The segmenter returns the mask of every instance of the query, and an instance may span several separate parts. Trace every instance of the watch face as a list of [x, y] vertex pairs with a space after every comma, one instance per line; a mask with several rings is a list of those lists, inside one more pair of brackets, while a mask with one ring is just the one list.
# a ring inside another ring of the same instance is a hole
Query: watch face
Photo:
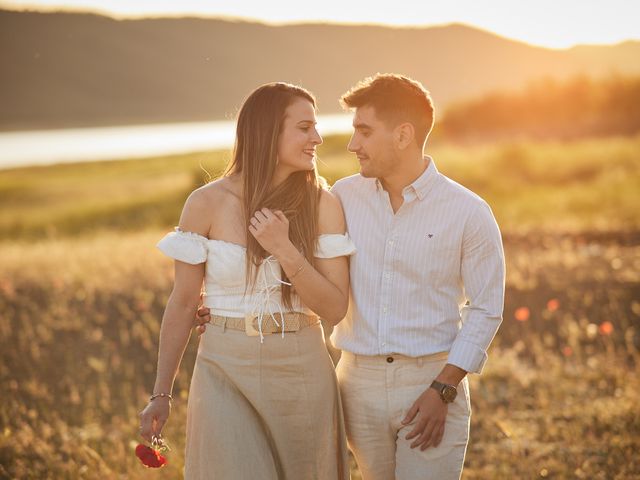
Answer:
[[457, 395], [457, 391], [455, 387], [449, 385], [445, 385], [441, 392], [443, 400], [447, 403], [450, 403], [454, 401]]

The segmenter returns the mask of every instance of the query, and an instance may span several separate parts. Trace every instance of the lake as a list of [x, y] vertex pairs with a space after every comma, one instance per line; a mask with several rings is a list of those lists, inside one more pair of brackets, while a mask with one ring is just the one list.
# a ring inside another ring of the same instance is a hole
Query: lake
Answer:
[[[0, 169], [37, 165], [131, 158], [138, 158], [228, 148], [232, 148], [235, 137], [235, 121], [215, 121], [183, 123], [123, 126], [30, 131], [0, 132]], [[323, 135], [351, 132], [352, 114], [318, 115], [318, 131]]]

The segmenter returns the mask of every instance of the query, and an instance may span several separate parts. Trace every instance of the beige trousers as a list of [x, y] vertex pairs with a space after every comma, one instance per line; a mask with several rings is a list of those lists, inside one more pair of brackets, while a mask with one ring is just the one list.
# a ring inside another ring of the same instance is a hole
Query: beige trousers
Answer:
[[414, 358], [400, 355], [376, 356], [360, 356], [344, 351], [336, 369], [344, 408], [348, 442], [365, 480], [458, 480], [461, 475], [469, 433], [470, 409], [468, 381], [465, 377], [458, 388], [458, 395], [455, 401], [449, 405], [444, 436], [440, 444], [422, 451], [418, 448], [411, 449], [410, 444], [415, 440], [405, 440], [406, 435], [412, 430], [417, 418], [410, 425], [404, 426], [400, 423], [411, 406], [441, 371], [447, 361], [447, 353]]
[[250, 337], [243, 332], [209, 324], [201, 339], [189, 393], [187, 415], [187, 434], [184, 477], [188, 480], [347, 480], [349, 476], [348, 456], [342, 410], [334, 368], [324, 342], [322, 327], [318, 324], [295, 332], [266, 335], [262, 345], [259, 337]]

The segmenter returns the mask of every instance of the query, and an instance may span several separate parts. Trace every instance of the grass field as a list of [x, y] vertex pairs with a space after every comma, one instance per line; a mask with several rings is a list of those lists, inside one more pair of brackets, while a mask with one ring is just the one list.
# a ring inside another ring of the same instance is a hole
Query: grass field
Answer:
[[[429, 150], [440, 171], [481, 195], [491, 204], [503, 230], [523, 232], [533, 231], [632, 230], [640, 228], [640, 214], [637, 208], [637, 192], [640, 187], [640, 137], [615, 138], [567, 142], [490, 144], [474, 146], [436, 145]], [[190, 191], [222, 172], [230, 154], [226, 152], [213, 152], [138, 160], [85, 163], [0, 171], [0, 239], [29, 239], [73, 235], [103, 230], [136, 231], [146, 227], [169, 226], [176, 222], [185, 199]], [[327, 138], [319, 152], [319, 171], [331, 184], [339, 178], [357, 172], [357, 162], [354, 155], [346, 152], [347, 136]]]
[[[172, 266], [153, 246], [176, 221], [185, 196], [206, 177], [199, 164], [212, 173], [221, 169], [227, 152], [132, 161], [96, 163], [0, 171], [0, 389], [0, 478], [57, 479], [66, 478], [179, 479], [182, 470], [186, 398], [197, 339], [192, 338], [175, 386], [174, 410], [164, 433], [171, 446], [168, 466], [161, 472], [145, 470], [134, 456], [139, 412], [154, 383], [159, 323], [171, 286]], [[615, 138], [568, 143], [518, 144], [467, 147], [440, 145], [431, 150], [440, 170], [481, 194], [490, 202], [503, 231], [508, 271], [504, 322], [490, 350], [490, 359], [482, 376], [472, 376], [472, 432], [463, 479], [640, 479], [640, 419], [638, 415], [640, 344], [640, 215], [637, 204], [640, 170], [640, 138]], [[325, 141], [320, 171], [331, 181], [355, 170], [354, 160], [343, 153], [344, 137]], [[361, 478], [354, 465], [353, 478]]]

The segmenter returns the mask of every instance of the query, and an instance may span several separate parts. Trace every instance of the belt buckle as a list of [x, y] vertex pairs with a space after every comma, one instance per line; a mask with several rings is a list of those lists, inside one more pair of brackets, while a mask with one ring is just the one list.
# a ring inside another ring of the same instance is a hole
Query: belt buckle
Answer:
[[[245, 319], [245, 332], [247, 336], [259, 336], [260, 334], [259, 330], [254, 326], [254, 322], [257, 320], [257, 316], [250, 314], [245, 314], [244, 321]], [[263, 331], [262, 333], [264, 337], [265, 336], [271, 334], [271, 332], [267, 332]]]
[[260, 335], [259, 331], [255, 329], [253, 325], [253, 321], [256, 317], [253, 315], [247, 314], [246, 313], [244, 318], [245, 320], [245, 332], [247, 336], [258, 336]]

